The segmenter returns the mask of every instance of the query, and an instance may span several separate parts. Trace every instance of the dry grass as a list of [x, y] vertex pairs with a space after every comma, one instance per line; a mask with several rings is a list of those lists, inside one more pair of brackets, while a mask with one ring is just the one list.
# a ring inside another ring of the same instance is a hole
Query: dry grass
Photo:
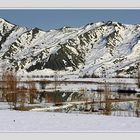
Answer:
[[24, 111], [30, 111], [32, 109], [36, 108], [40, 108], [40, 106], [33, 106], [35, 107], [29, 106], [19, 106], [18, 108], [17, 106], [15, 110]]

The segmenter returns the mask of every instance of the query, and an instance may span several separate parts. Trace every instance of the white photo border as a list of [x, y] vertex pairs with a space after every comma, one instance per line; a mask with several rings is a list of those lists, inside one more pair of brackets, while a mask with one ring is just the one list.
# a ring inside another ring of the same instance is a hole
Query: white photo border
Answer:
[[[0, 10], [3, 9], [48, 9], [125, 9], [140, 9], [140, 1], [138, 0], [122, 0], [122, 3], [121, 0], [116, 1], [112, 0], [37, 0], [8, 0], [0, 0]], [[22, 138], [26, 139], [27, 138], [36, 140], [44, 138], [49, 139], [58, 139], [56, 140], [63, 139], [77, 139], [83, 140], [91, 138], [92, 139], [104, 139], [111, 140], [115, 138], [116, 136], [116, 139], [125, 138], [127, 138], [127, 140], [132, 139], [134, 139], [140, 137], [140, 133], [133, 132], [123, 133], [115, 133], [109, 132], [105, 133], [103, 132], [99, 133], [93, 132], [95, 133], [73, 133], [75, 134], [70, 133], [66, 133], [64, 134], [63, 132], [59, 134], [58, 133], [54, 134], [56, 132], [52, 133], [42, 133], [38, 133], [38, 135], [37, 135], [34, 133], [27, 133], [29, 134], [22, 133], [18, 133], [14, 132], [16, 133], [8, 133], [10, 134], [4, 133], [0, 133], [1, 138], [6, 139], [14, 139], [14, 140], [18, 139], [18, 140]]]
[[140, 1], [138, 0], [103, 0], [0, 0], [0, 8], [3, 9], [94, 9], [129, 9], [139, 9], [140, 7]]

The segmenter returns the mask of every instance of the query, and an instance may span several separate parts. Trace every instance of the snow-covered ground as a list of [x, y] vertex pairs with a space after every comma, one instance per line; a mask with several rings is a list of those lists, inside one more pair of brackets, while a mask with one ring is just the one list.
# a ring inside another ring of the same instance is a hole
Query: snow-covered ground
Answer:
[[110, 132], [115, 131], [120, 132], [133, 131], [140, 131], [140, 118], [129, 117], [105, 116], [101, 115], [85, 114], [72, 114], [62, 113], [42, 112], [26, 112], [16, 111], [4, 110], [0, 110], [0, 132]]

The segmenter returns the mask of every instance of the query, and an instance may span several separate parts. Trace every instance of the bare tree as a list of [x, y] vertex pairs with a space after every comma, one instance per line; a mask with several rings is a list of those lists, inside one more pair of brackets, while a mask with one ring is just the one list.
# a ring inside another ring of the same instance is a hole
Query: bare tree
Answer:
[[9, 71], [5, 71], [2, 76], [3, 86], [3, 95], [8, 103], [11, 104], [9, 105], [14, 107], [15, 110], [17, 106], [17, 98], [18, 100], [17, 96], [18, 92], [17, 87], [18, 82], [17, 77], [15, 72]]
[[105, 107], [103, 113], [106, 115], [111, 115], [112, 107], [111, 96], [110, 87], [109, 89], [109, 84], [105, 83], [107, 82], [105, 81], [104, 93]]
[[59, 83], [58, 79], [59, 75], [58, 71], [55, 71], [54, 76], [54, 91], [52, 95], [53, 99], [53, 100], [54, 105], [58, 106], [56, 105], [62, 105], [62, 95], [57, 88]]
[[138, 65], [137, 74], [137, 85], [139, 89], [140, 87], [140, 67]]
[[20, 87], [18, 90], [19, 94], [18, 92], [18, 101], [20, 105], [20, 110], [24, 110], [27, 97], [27, 89], [23, 88], [25, 87]]
[[140, 115], [139, 109], [140, 105], [140, 99], [138, 99], [136, 105], [136, 109], [135, 114], [136, 112], [136, 117], [139, 117]]
[[36, 98], [37, 94], [37, 89], [35, 85], [35, 82], [34, 81], [30, 81], [28, 82], [28, 86], [29, 100], [30, 104], [34, 104], [34, 99]]

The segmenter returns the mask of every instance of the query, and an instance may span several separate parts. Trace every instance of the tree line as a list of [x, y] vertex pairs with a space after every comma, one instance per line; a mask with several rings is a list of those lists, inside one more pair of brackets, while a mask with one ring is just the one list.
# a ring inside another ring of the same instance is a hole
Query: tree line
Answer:
[[22, 109], [24, 109], [25, 105], [25, 103], [28, 103], [33, 104], [35, 100], [37, 97], [37, 89], [34, 82], [30, 80], [25, 83], [20, 82], [20, 77], [18, 80], [16, 72], [10, 71], [6, 71], [2, 73], [1, 78], [1, 91], [2, 99], [3, 101], [7, 101], [10, 106], [10, 108], [15, 109], [17, 109], [19, 107]]

